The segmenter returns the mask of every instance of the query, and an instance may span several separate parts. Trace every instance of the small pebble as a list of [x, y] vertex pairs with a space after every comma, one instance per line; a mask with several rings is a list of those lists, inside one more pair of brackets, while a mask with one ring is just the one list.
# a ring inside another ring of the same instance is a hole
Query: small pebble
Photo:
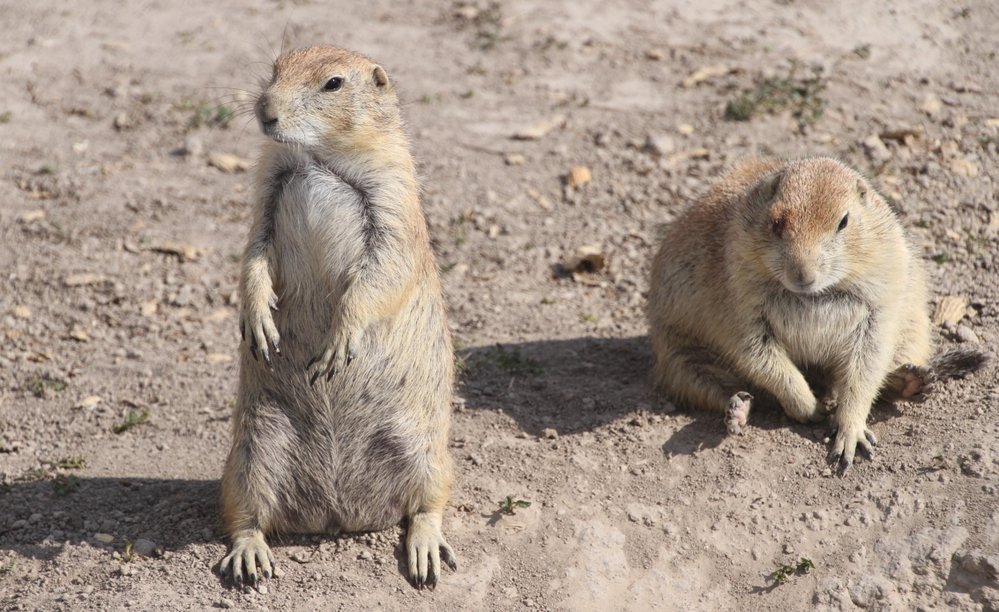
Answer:
[[144, 557], [150, 557], [154, 555], [156, 551], [156, 546], [154, 542], [148, 539], [140, 538], [135, 541], [132, 546], [132, 550], [137, 554]]
[[958, 340], [963, 343], [979, 343], [979, 338], [971, 328], [963, 324], [956, 327], [956, 335]]

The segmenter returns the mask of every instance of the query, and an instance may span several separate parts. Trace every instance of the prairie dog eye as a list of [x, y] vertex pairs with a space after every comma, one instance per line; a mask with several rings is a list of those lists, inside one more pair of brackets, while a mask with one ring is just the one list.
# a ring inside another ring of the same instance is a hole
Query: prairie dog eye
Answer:
[[772, 221], [772, 230], [773, 234], [779, 238], [783, 235], [786, 224], [786, 220], [783, 216]]
[[848, 213], [843, 216], [843, 217], [839, 223], [837, 231], [840, 232], [846, 228], [848, 224], [848, 219], [849, 215]]
[[330, 91], [332, 92], [341, 89], [344, 79], [338, 76], [332, 78], [328, 80], [324, 86], [324, 91]]

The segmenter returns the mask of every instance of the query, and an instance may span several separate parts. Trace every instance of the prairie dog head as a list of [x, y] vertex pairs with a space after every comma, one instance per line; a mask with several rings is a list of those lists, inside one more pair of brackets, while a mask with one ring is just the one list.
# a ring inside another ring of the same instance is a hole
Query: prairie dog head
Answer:
[[872, 231], [870, 210], [874, 207], [882, 207], [887, 211], [886, 205], [858, 173], [832, 159], [809, 159], [790, 163], [781, 170], [762, 179], [753, 189], [750, 219], [754, 230], [762, 239], [761, 259], [769, 274], [789, 291], [800, 294], [818, 294], [836, 285], [849, 276], [859, 266], [853, 260], [864, 255], [857, 251], [860, 243], [867, 243], [864, 234]]
[[263, 133], [278, 142], [315, 149], [354, 152], [379, 142], [377, 136], [399, 125], [398, 103], [384, 68], [364, 56], [332, 46], [318, 46], [284, 53], [275, 60], [271, 79], [263, 89], [255, 105], [255, 113]]

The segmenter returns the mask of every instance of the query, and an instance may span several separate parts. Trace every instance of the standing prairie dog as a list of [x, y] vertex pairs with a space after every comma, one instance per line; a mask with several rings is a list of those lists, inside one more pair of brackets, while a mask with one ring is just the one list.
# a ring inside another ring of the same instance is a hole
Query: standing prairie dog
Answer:
[[285, 53], [275, 61], [272, 79], [258, 98], [255, 111], [263, 132], [270, 137], [259, 164], [255, 213], [242, 267], [240, 328], [246, 341], [241, 352], [239, 390], [233, 417], [233, 441], [222, 479], [223, 521], [233, 545], [219, 567], [238, 583], [272, 575], [274, 560], [264, 538], [267, 533], [330, 533], [386, 529], [407, 517], [406, 547], [409, 576], [418, 587], [436, 585], [442, 559], [454, 569], [455, 556], [442, 534], [442, 517], [453, 475], [448, 446], [453, 378], [453, 353], [439, 278], [419, 201], [417, 183], [396, 97], [384, 69], [361, 55], [327, 45]]
[[[857, 172], [830, 158], [793, 161], [753, 160], [736, 167], [699, 202], [678, 217], [664, 232], [652, 266], [648, 312], [651, 341], [655, 355], [654, 378], [661, 390], [678, 400], [705, 409], [723, 412], [729, 432], [742, 433], [755, 389], [771, 394], [791, 418], [803, 422], [820, 420], [833, 408], [836, 432], [831, 457], [846, 469], [852, 463], [858, 445], [869, 454], [877, 440], [865, 422], [875, 399], [918, 399], [936, 375], [961, 375], [980, 367], [984, 359], [979, 353], [947, 354], [930, 364], [931, 344], [925, 274], [893, 211]], [[818, 400], [803, 373], [804, 369], [819, 371], [828, 392]]]

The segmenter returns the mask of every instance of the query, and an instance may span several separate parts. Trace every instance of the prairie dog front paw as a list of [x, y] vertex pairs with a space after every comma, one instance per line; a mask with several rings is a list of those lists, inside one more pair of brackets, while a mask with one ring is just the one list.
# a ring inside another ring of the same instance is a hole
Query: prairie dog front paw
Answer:
[[240, 329], [241, 339], [249, 342], [249, 348], [254, 360], [261, 356], [267, 365], [271, 365], [269, 348], [273, 348], [275, 355], [281, 355], [279, 346], [280, 336], [275, 325], [271, 311], [277, 309], [277, 296], [272, 291], [265, 299], [246, 299], [242, 305], [240, 317]]
[[363, 330], [359, 328], [345, 327], [333, 330], [330, 337], [324, 344], [324, 349], [322, 353], [310, 361], [306, 368], [311, 386], [321, 377], [325, 375], [327, 381], [331, 380], [338, 372], [342, 372], [353, 360], [357, 356], [357, 352], [360, 348]]

